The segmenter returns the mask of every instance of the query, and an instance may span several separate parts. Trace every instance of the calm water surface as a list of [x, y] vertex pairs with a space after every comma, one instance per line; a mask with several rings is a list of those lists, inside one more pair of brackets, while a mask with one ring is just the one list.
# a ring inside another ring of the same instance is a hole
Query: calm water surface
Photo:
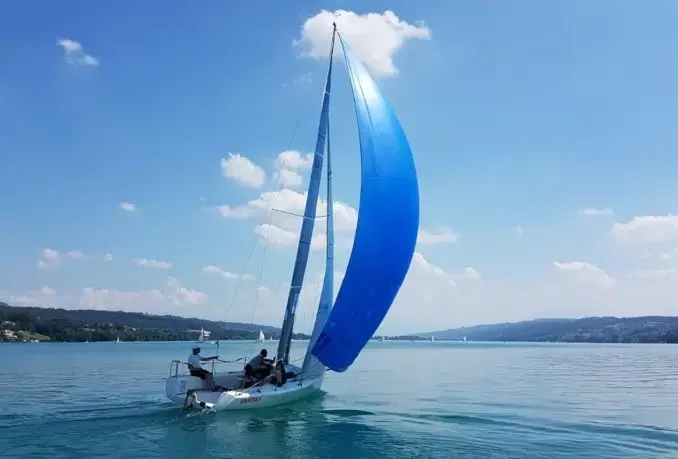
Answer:
[[[164, 381], [172, 358], [187, 359], [190, 343], [0, 344], [0, 409], [0, 458], [233, 458], [256, 457], [296, 458], [678, 458], [678, 345], [557, 345], [457, 343], [371, 343], [345, 374], [327, 374], [323, 388], [326, 393], [306, 401], [274, 409], [239, 413], [202, 413], [186, 416], [164, 398]], [[225, 359], [256, 353], [261, 343], [221, 343], [220, 355]], [[302, 357], [307, 343], [295, 342], [293, 357]], [[278, 342], [265, 343], [272, 353]], [[207, 345], [203, 355], [212, 353]]]

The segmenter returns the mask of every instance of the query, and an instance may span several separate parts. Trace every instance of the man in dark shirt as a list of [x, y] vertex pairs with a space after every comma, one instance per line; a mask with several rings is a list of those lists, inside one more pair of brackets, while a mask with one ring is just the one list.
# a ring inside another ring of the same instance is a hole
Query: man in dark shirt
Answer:
[[262, 349], [259, 354], [254, 357], [250, 360], [248, 364], [253, 372], [253, 376], [259, 379], [263, 378], [269, 375], [271, 371], [273, 361], [276, 359], [267, 359], [267, 349]]

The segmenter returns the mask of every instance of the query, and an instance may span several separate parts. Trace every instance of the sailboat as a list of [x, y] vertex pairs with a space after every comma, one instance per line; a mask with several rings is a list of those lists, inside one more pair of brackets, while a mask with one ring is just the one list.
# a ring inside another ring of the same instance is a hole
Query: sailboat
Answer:
[[[301, 399], [320, 391], [326, 370], [342, 373], [350, 367], [373, 335], [387, 314], [409, 269], [415, 247], [419, 224], [419, 195], [417, 175], [412, 153], [405, 134], [396, 115], [361, 62], [344, 42], [335, 24], [333, 28], [327, 75], [325, 83], [314, 157], [302, 224], [276, 359], [283, 362], [288, 379], [281, 387], [261, 381], [246, 389], [244, 371], [231, 371], [214, 375], [216, 385], [226, 389], [212, 392], [200, 378], [178, 373], [181, 362], [173, 360], [166, 383], [166, 396], [186, 409], [238, 410], [269, 407]], [[358, 127], [361, 156], [361, 190], [358, 219], [353, 246], [343, 280], [334, 299], [334, 220], [329, 113], [335, 41], [340, 43], [352, 90]], [[290, 350], [297, 303], [304, 279], [316, 217], [316, 211], [325, 158], [327, 187], [327, 225], [324, 280], [311, 336], [301, 368], [290, 362]]]
[[260, 330], [259, 334], [258, 341], [265, 341], [265, 336], [262, 330]]

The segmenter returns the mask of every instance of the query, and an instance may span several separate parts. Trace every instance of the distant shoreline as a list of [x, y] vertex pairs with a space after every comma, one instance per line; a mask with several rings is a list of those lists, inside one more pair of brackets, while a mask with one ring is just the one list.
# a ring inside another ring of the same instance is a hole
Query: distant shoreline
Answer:
[[[257, 340], [261, 332], [265, 335], [266, 341], [278, 340], [280, 336], [280, 328], [262, 325], [211, 321], [203, 319], [172, 316], [164, 316], [116, 311], [92, 310], [70, 310], [50, 308], [11, 306], [5, 303], [0, 303], [0, 341], [79, 342], [107, 342], [119, 340], [123, 342], [148, 341], [162, 342], [179, 341], [196, 341], [203, 329], [206, 341], [235, 341]], [[308, 339], [309, 335], [294, 333], [291, 339]]]
[[[71, 310], [35, 307], [16, 307], [0, 302], [0, 341], [104, 342], [115, 341], [119, 338], [121, 342], [151, 341], [155, 342], [196, 341], [201, 330], [208, 332], [207, 341], [256, 341], [261, 331], [268, 342], [270, 337], [277, 341], [280, 336], [280, 328], [267, 325], [212, 321], [204, 319], [117, 311], [95, 310]], [[678, 317], [666, 316], [620, 317], [589, 317], [577, 319], [537, 319], [528, 321], [482, 325], [437, 331], [393, 336], [374, 336], [374, 340], [403, 341], [459, 340], [482, 342], [567, 343], [671, 344], [678, 343]], [[311, 337], [302, 333], [294, 333], [292, 338], [296, 340], [306, 340]]]

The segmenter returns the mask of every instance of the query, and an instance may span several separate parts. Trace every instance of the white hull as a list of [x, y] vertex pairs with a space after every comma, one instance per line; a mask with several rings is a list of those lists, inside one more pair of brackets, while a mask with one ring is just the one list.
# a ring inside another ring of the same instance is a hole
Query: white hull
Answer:
[[[183, 407], [200, 409], [207, 408], [216, 411], [245, 410], [277, 406], [305, 398], [319, 391], [322, 384], [323, 376], [313, 379], [290, 379], [281, 387], [271, 384], [260, 385], [244, 389], [235, 389], [224, 391], [215, 391], [207, 390], [205, 382], [197, 377], [185, 374], [172, 376], [166, 379], [166, 395], [172, 402]], [[243, 372], [230, 372], [216, 375], [215, 380], [216, 384], [223, 387], [234, 387], [242, 386]], [[300, 369], [290, 366], [287, 368], [297, 373]], [[187, 399], [187, 391], [191, 393]]]

